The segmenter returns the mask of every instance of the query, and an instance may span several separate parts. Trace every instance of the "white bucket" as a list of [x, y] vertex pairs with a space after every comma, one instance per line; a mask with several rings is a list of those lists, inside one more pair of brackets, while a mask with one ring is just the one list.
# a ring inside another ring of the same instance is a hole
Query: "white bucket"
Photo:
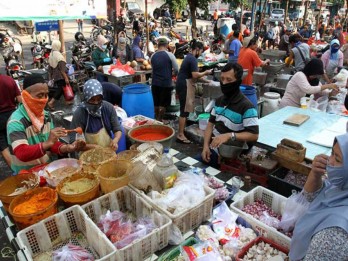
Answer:
[[280, 98], [280, 94], [279, 93], [271, 92], [265, 92], [264, 95], [264, 101], [262, 109], [262, 116], [265, 116], [279, 109]]

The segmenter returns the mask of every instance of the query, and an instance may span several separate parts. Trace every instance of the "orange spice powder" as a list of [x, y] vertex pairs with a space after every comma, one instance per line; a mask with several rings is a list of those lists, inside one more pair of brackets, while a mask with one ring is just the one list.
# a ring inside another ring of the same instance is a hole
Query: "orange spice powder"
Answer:
[[41, 211], [48, 207], [52, 202], [52, 198], [51, 194], [47, 191], [38, 194], [34, 194], [30, 199], [14, 207], [13, 212], [14, 214], [23, 215], [27, 215], [36, 213]]

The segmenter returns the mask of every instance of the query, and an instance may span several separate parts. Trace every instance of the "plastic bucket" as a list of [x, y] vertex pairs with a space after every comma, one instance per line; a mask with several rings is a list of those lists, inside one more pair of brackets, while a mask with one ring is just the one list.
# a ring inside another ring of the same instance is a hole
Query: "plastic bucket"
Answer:
[[210, 114], [208, 113], [202, 113], [204, 114], [200, 114], [198, 117], [199, 123], [199, 129], [204, 131], [206, 128], [207, 127], [210, 116]]
[[245, 85], [241, 85], [240, 88], [241, 92], [253, 103], [256, 110], [258, 109], [257, 99], [256, 88], [252, 86]]
[[143, 84], [139, 84], [137, 83], [135, 84], [128, 85], [123, 88], [122, 103], [122, 107], [126, 112], [129, 117], [137, 115], [142, 115], [154, 119], [154, 105], [153, 98], [150, 86]]
[[279, 93], [271, 92], [267, 92], [265, 93], [264, 94], [264, 100], [262, 112], [262, 116], [266, 116], [266, 115], [270, 114], [279, 109], [279, 104], [281, 99]]

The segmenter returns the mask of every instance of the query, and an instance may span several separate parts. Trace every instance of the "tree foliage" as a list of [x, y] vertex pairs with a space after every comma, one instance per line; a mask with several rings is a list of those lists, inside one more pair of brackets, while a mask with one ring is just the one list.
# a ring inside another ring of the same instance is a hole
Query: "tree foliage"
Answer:
[[185, 9], [188, 3], [187, 0], [166, 0], [165, 2], [170, 6], [171, 6], [174, 11], [179, 11]]

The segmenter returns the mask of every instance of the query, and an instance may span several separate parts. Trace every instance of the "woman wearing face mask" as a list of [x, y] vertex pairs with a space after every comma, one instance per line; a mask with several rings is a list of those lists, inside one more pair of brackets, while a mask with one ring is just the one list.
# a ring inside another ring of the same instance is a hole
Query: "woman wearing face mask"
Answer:
[[[79, 127], [83, 129], [87, 145], [86, 146], [89, 150], [97, 145], [104, 147], [110, 147], [116, 151], [118, 148], [118, 143], [122, 134], [121, 127], [115, 110], [112, 104], [103, 100], [103, 88], [99, 81], [92, 79], [86, 82], [83, 89], [84, 101], [75, 111], [73, 117], [71, 124], [72, 129]], [[71, 135], [70, 138], [71, 142], [75, 140], [75, 135]]]
[[[331, 156], [323, 155], [319, 155], [314, 158], [312, 165], [312, 169], [308, 177], [302, 192], [305, 197], [310, 203], [309, 207], [305, 214], [296, 222], [291, 244], [289, 256], [291, 260], [347, 260], [348, 256], [348, 158], [348, 134], [344, 134], [336, 137], [333, 147]], [[327, 173], [328, 178], [323, 182], [322, 178]]]
[[301, 98], [308, 94], [316, 94], [321, 92], [325, 90], [338, 90], [337, 85], [332, 83], [323, 85], [320, 84], [319, 78], [324, 74], [323, 65], [322, 61], [319, 59], [313, 58], [306, 65], [302, 71], [298, 72], [291, 78], [286, 87], [285, 93], [280, 102], [279, 108], [282, 108], [287, 106], [300, 107], [300, 102]]
[[335, 39], [331, 41], [330, 45], [330, 49], [328, 50], [322, 55], [321, 60], [323, 61], [324, 67], [324, 71], [326, 72], [327, 78], [325, 76], [325, 79], [328, 83], [334, 76], [336, 72], [337, 74], [337, 70], [340, 66], [342, 69], [343, 65], [344, 55], [340, 49], [340, 45], [339, 40]]
[[143, 63], [141, 62], [145, 61], [145, 57], [143, 51], [142, 52], [143, 43], [139, 35], [133, 39], [132, 47], [133, 55], [133, 56], [136, 61], [140, 63]]
[[132, 62], [133, 60], [133, 52], [130, 47], [127, 43], [126, 41], [126, 37], [125, 32], [121, 31], [118, 35], [117, 44], [115, 45], [114, 46], [112, 53], [112, 57], [114, 57], [119, 60], [122, 64], [126, 64], [128, 62]]
[[180, 102], [180, 107], [179, 128], [177, 137], [176, 141], [180, 143], [186, 144], [190, 144], [192, 142], [187, 139], [184, 133], [187, 118], [190, 112], [194, 112], [195, 90], [195, 84], [199, 78], [200, 79], [205, 82], [211, 82], [203, 78], [203, 77], [212, 73], [212, 70], [208, 70], [203, 72], [199, 72], [198, 67], [198, 63], [197, 59], [203, 52], [204, 47], [202, 42], [197, 42], [194, 38], [190, 44], [191, 50], [186, 56], [181, 65], [178, 75], [176, 85], [176, 93], [178, 94]]
[[222, 144], [230, 141], [253, 142], [257, 141], [259, 132], [258, 121], [258, 113], [254, 106], [249, 99], [244, 96], [240, 90], [240, 86], [242, 81], [243, 69], [238, 63], [228, 63], [221, 71], [220, 82], [221, 86], [221, 90], [224, 95], [218, 98], [213, 109], [206, 129], [204, 135], [204, 143], [200, 161], [201, 159], [212, 167], [219, 168], [218, 163], [218, 157], [217, 148]]
[[102, 65], [108, 65], [112, 63], [112, 60], [110, 56], [109, 51], [107, 47], [108, 43], [108, 40], [102, 35], [98, 35], [97, 40], [97, 48], [93, 51], [92, 55], [92, 59], [98, 71], [103, 71]]
[[[48, 109], [54, 111], [55, 109], [54, 107], [55, 101], [60, 99], [60, 98], [63, 94], [63, 87], [69, 84], [69, 79], [66, 73], [66, 61], [64, 57], [60, 51], [61, 49], [61, 42], [58, 40], [54, 40], [52, 43], [52, 51], [49, 57], [49, 71], [48, 69], [49, 75], [49, 79], [54, 81], [54, 83], [57, 88], [52, 98], [47, 104]], [[72, 102], [66, 102], [66, 104], [72, 104]]]

